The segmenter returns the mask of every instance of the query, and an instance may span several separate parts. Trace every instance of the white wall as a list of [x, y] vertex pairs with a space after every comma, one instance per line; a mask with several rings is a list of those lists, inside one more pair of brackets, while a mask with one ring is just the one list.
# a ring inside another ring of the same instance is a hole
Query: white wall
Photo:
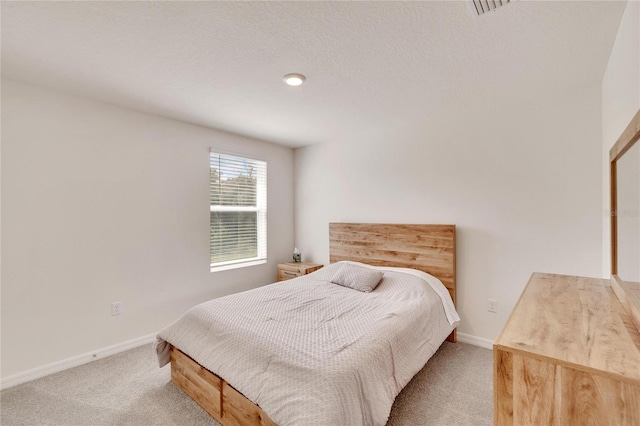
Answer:
[[[628, 1], [618, 31], [602, 83], [602, 171], [603, 211], [610, 211], [610, 203], [609, 151], [631, 120], [640, 108], [640, 2], [634, 1]], [[603, 243], [602, 268], [602, 277], [609, 278], [611, 271], [610, 216], [603, 215], [602, 237]]]
[[[200, 301], [269, 283], [276, 280], [276, 263], [289, 259], [293, 244], [293, 151], [289, 148], [60, 94], [12, 81], [2, 81], [2, 377], [156, 332]], [[268, 161], [268, 264], [216, 273], [209, 272], [209, 146]], [[111, 301], [123, 301], [124, 315], [111, 317], [110, 309]]]
[[[532, 272], [539, 271], [591, 276], [600, 276], [601, 244], [601, 91], [599, 83], [569, 93], [557, 93], [494, 109], [476, 105], [464, 110], [452, 111], [448, 118], [426, 116], [421, 134], [404, 134], [399, 127], [392, 137], [382, 134], [341, 144], [327, 143], [295, 150], [296, 197], [295, 202], [296, 244], [310, 260], [328, 263], [328, 223], [334, 221], [409, 223], [451, 223], [457, 225], [458, 285], [458, 308], [463, 321], [458, 331], [482, 338], [495, 339]], [[487, 298], [498, 300], [499, 314], [487, 312]]]

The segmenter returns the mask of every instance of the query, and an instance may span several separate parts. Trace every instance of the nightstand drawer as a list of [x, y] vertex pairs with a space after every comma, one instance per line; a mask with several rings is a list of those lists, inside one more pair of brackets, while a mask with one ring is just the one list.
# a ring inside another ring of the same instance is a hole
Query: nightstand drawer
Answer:
[[298, 277], [304, 275], [298, 271], [294, 271], [286, 269], [279, 269], [278, 272], [278, 281], [281, 281], [290, 279]]
[[278, 281], [282, 281], [295, 278], [304, 275], [308, 274], [322, 268], [323, 265], [306, 262], [289, 262], [287, 263], [283, 263], [278, 265]]

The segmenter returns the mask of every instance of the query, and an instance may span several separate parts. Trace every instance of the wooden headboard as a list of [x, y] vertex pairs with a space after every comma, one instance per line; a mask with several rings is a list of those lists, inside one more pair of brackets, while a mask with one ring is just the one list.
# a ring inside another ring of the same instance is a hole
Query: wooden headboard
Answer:
[[456, 233], [455, 225], [395, 224], [340, 223], [329, 223], [330, 253], [330, 263], [345, 260], [351, 260], [377, 266], [409, 267], [426, 272], [440, 279], [449, 291], [455, 305], [456, 299]]

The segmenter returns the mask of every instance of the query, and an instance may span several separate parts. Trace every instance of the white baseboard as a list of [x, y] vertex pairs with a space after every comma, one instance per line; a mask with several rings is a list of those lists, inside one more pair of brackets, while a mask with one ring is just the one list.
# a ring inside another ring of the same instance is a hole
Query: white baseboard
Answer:
[[81, 365], [138, 347], [155, 341], [157, 333], [148, 335], [113, 345], [90, 352], [72, 357], [39, 367], [19, 373], [0, 379], [0, 389], [6, 389], [24, 383], [55, 373]]
[[[49, 364], [16, 374], [0, 379], [0, 390], [5, 389], [43, 377], [52, 374], [81, 365], [138, 347], [155, 341], [157, 333], [151, 334], [83, 354]], [[488, 349], [493, 349], [493, 341], [491, 340], [459, 332], [457, 334], [457, 340], [461, 342]]]
[[475, 336], [459, 332], [457, 334], [457, 340], [460, 342], [465, 343], [484, 348], [489, 349], [493, 349], [493, 342], [492, 340]]

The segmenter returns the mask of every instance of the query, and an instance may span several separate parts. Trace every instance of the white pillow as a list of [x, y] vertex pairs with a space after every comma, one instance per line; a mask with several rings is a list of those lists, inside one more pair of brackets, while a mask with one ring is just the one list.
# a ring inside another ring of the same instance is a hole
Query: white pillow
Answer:
[[331, 279], [331, 282], [336, 284], [354, 289], [363, 292], [370, 292], [374, 290], [383, 278], [383, 272], [350, 264], [343, 264], [336, 272]]

